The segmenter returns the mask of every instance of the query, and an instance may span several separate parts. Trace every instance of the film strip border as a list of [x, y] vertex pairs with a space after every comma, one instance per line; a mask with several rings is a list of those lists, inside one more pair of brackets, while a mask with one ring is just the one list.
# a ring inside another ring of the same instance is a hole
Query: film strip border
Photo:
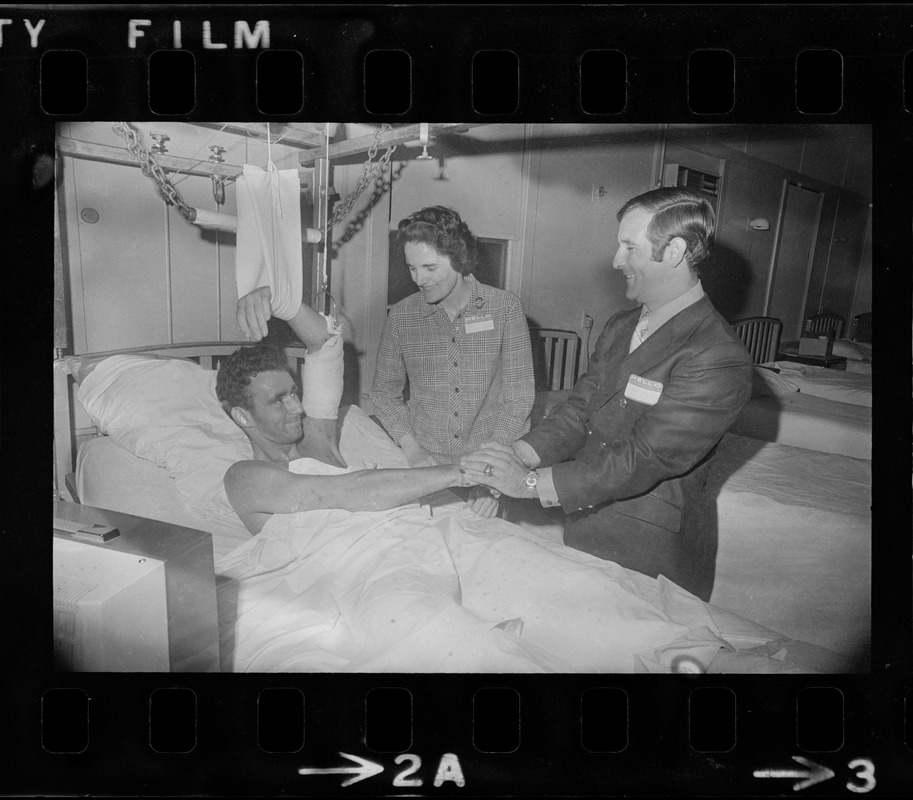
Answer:
[[[910, 593], [906, 575], [873, 586], [876, 612], [889, 592], [900, 611], [873, 619], [876, 637], [895, 658], [875, 675], [740, 679], [730, 676], [623, 677], [417, 676], [151, 676], [63, 675], [50, 671], [49, 618], [27, 611], [13, 631], [12, 677], [2, 694], [8, 714], [9, 790], [23, 794], [46, 793], [250, 794], [277, 793], [654, 794], [828, 792], [902, 795], [911, 782], [909, 617]], [[9, 130], [33, 129], [53, 137], [53, 123], [69, 119], [360, 119], [392, 121], [444, 118], [487, 121], [874, 122], [889, 155], [876, 158], [876, 205], [910, 193], [896, 186], [909, 167], [913, 7], [843, 6], [521, 8], [389, 7], [269, 7], [213, 7], [193, 12], [171, 7], [117, 7], [76, 11], [34, 6], [0, 11], [0, 100]], [[874, 518], [883, 520], [886, 497], [907, 532], [909, 503], [897, 504], [890, 479], [873, 487]], [[907, 202], [881, 221], [879, 231], [909, 231]], [[879, 240], [875, 251], [909, 265], [909, 243], [891, 251]], [[369, 778], [349, 782], [361, 760], [383, 767]], [[259, 21], [269, 21], [269, 47], [256, 39]], [[131, 48], [130, 20], [150, 20], [136, 28]]]
[[[683, 677], [658, 686], [652, 675], [624, 681], [610, 676], [565, 677], [561, 682], [514, 676], [451, 677], [430, 681], [414, 676], [350, 679], [330, 676], [268, 676], [232, 684], [190, 680], [183, 685], [147, 676], [134, 676], [125, 692], [120, 676], [108, 676], [91, 687], [50, 689], [42, 695], [40, 732], [33, 719], [19, 734], [40, 739], [43, 750], [33, 762], [42, 769], [42, 793], [129, 793], [138, 779], [149, 793], [253, 795], [274, 786], [293, 794], [333, 794], [359, 783], [350, 793], [387, 794], [413, 790], [506, 795], [648, 794], [691, 795], [710, 790], [725, 796], [778, 794], [823, 785], [818, 791], [902, 796], [911, 776], [911, 750], [884, 744], [910, 738], [909, 720], [900, 727], [900, 715], [882, 718], [877, 708], [909, 706], [911, 697], [897, 698], [887, 686], [866, 690], [851, 682], [838, 689], [828, 678], [805, 676], [799, 681]], [[175, 777], [194, 781], [176, 792]]]
[[567, 8], [553, 6], [259, 7], [255, 18], [238, 7], [213, 7], [196, 13], [166, 6], [42, 12], [41, 5], [0, 17], [0, 63], [4, 101], [35, 119], [100, 118], [115, 113], [129, 119], [157, 116], [256, 119], [264, 115], [315, 119], [433, 117], [443, 112], [464, 119], [476, 116], [490, 120], [552, 119], [721, 121], [746, 115], [758, 120], [863, 122], [910, 112], [913, 103], [913, 62], [908, 32], [913, 13], [908, 6], [635, 6]]

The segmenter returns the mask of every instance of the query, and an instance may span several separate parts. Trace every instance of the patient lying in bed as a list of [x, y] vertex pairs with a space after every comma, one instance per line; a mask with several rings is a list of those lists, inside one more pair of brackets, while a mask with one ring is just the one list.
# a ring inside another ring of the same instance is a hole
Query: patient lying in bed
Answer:
[[[254, 538], [217, 563], [225, 669], [230, 671], [483, 672], [621, 672], [674, 670], [682, 657], [706, 671], [718, 657], [730, 658], [726, 670], [785, 671], [808, 669], [808, 665], [767, 650], [772, 634], [759, 628], [736, 646], [726, 641], [710, 607], [665, 579], [655, 580], [556, 543], [504, 521], [479, 517], [445, 489], [469, 483], [458, 465], [402, 469], [357, 469], [335, 466], [313, 455], [301, 431], [301, 405], [281, 352], [271, 359], [265, 348], [243, 348], [222, 363], [216, 389], [222, 406], [250, 440], [254, 458], [231, 465], [224, 480], [227, 498]], [[433, 492], [439, 494], [434, 514], [414, 501]]]
[[[318, 442], [319, 453], [307, 446], [296, 401], [282, 385], [264, 394], [261, 421], [226, 415], [216, 399], [214, 373], [187, 361], [108, 356], [80, 381], [79, 400], [103, 434], [164, 473], [193, 516], [188, 526], [217, 530], [231, 512], [222, 481], [255, 537], [214, 535], [223, 669], [233, 671], [547, 672], [674, 672], [684, 660], [690, 668], [712, 672], [845, 672], [849, 664], [834, 653], [791, 639], [700, 600], [664, 578], [653, 579], [565, 546], [555, 539], [501, 520], [481, 518], [444, 487], [464, 480], [456, 466], [408, 470], [397, 446], [357, 408], [348, 409], [338, 450], [352, 467], [332, 466], [334, 442]], [[280, 506], [266, 504], [249, 488], [258, 483], [297, 487]], [[415, 499], [435, 491], [434, 515]], [[256, 429], [257, 443], [240, 432]]]
[[[663, 578], [656, 580], [554, 542], [499, 519], [482, 519], [453, 494], [451, 502], [439, 502], [432, 518], [427, 507], [409, 504], [383, 511], [316, 510], [273, 514], [254, 538], [217, 563], [225, 671], [488, 672], [673, 672], [682, 659], [709, 671], [809, 671], [823, 653], [779, 640], [770, 631], [712, 607]], [[344, 477], [346, 471], [305, 457], [289, 464], [292, 474], [320, 478]]]
[[[212, 531], [216, 559], [223, 668], [238, 671], [306, 670], [473, 671], [671, 671], [682, 657], [711, 672], [845, 672], [848, 663], [834, 654], [791, 639], [701, 601], [662, 578], [655, 580], [561, 545], [560, 541], [499, 520], [481, 518], [448, 491], [436, 493], [433, 519], [425, 502], [404, 501], [386, 510], [353, 511], [324, 509], [271, 514], [256, 536], [245, 534], [225, 495], [223, 479], [231, 464], [252, 459], [251, 443], [218, 405], [213, 372], [188, 361], [117, 355], [103, 359], [81, 383], [78, 399], [105, 436], [87, 443], [110, 446], [81, 449], [84, 488], [117, 485], [110, 471], [88, 482], [86, 453], [117, 452], [144, 466], [125, 498], [84, 496], [90, 504], [161, 519], [161, 499], [168, 499], [177, 524]], [[400, 449], [359, 408], [344, 412], [339, 448], [350, 467], [339, 469], [318, 461], [294, 459], [287, 473], [311, 472], [308, 481], [346, 481], [396, 472], [406, 464]], [[159, 499], [138, 509], [134, 504], [137, 493]], [[122, 459], [113, 469], [129, 474]], [[170, 494], [152, 492], [160, 483]]]

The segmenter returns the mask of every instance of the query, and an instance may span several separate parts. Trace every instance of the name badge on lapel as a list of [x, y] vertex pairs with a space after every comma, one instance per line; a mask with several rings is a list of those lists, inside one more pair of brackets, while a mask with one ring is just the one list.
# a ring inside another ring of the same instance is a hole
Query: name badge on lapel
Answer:
[[492, 316], [488, 315], [474, 315], [465, 317], [464, 324], [465, 333], [469, 334], [494, 329], [494, 322]]
[[656, 404], [660, 399], [663, 387], [662, 383], [644, 378], [631, 373], [623, 395], [630, 400], [651, 406]]

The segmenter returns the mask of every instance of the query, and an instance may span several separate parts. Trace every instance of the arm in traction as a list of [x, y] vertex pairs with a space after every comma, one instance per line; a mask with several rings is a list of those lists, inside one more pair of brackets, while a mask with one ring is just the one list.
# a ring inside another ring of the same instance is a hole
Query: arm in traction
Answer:
[[[237, 323], [246, 339], [259, 341], [266, 336], [268, 331], [267, 322], [273, 315], [271, 304], [271, 288], [264, 286], [253, 290], [239, 299], [237, 307]], [[309, 352], [316, 352], [330, 336], [325, 318], [302, 302], [294, 316], [286, 321], [300, 341], [304, 343]]]

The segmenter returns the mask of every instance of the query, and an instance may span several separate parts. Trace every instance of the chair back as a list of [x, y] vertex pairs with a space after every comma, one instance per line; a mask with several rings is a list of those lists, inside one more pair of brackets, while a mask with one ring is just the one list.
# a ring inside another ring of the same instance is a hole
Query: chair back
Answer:
[[573, 331], [537, 328], [530, 328], [531, 339], [537, 391], [548, 391], [572, 389], [577, 378], [580, 339], [577, 333]]
[[835, 339], [841, 338], [844, 326], [844, 318], [840, 315], [829, 313], [822, 313], [811, 316], [806, 319], [804, 333], [821, 334], [833, 330]]
[[774, 361], [779, 347], [782, 328], [782, 323], [780, 319], [771, 317], [753, 317], [735, 321], [732, 327], [750, 353], [753, 363], [757, 364]]
[[853, 341], [868, 343], [872, 343], [872, 312], [866, 312], [858, 315], [854, 318], [852, 336]]

